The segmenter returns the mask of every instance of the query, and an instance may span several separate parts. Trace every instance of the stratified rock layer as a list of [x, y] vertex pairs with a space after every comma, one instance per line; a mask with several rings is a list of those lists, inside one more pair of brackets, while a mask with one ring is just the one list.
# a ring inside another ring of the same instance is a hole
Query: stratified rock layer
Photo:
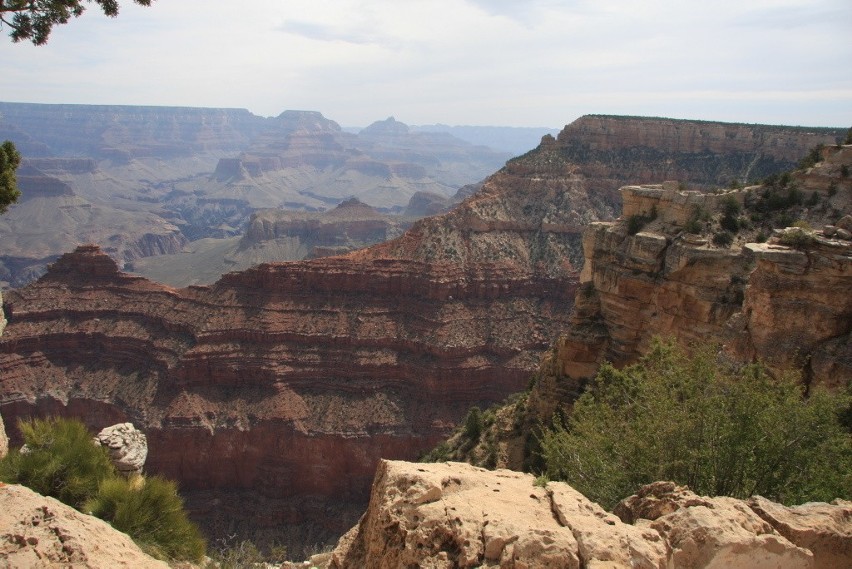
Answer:
[[[852, 299], [848, 292], [852, 283], [852, 242], [826, 230], [812, 232], [803, 246], [784, 245], [783, 231], [765, 243], [734, 242], [733, 247], [713, 244], [709, 235], [692, 235], [683, 229], [698, 210], [711, 215], [722, 210], [725, 203], [742, 203], [764, 190], [760, 187], [717, 194], [688, 193], [665, 185], [622, 188], [624, 215], [620, 222], [590, 224], [584, 234], [585, 263], [571, 327], [557, 345], [556, 361], [562, 375], [575, 382], [592, 376], [603, 359], [622, 365], [634, 361], [646, 350], [653, 336], [672, 336], [684, 343], [720, 343], [731, 357], [739, 361], [760, 360], [777, 369], [804, 368], [805, 382], [834, 388], [845, 387], [852, 377]], [[803, 210], [799, 215], [839, 217], [849, 209], [852, 181], [838, 173], [842, 165], [852, 165], [852, 146], [826, 148], [824, 161], [814, 168], [794, 176], [797, 184], [807, 183], [821, 209]], [[631, 236], [628, 231], [629, 221], [644, 215], [648, 225]]]
[[650, 484], [622, 502], [611, 515], [561, 481], [539, 486], [532, 475], [504, 470], [489, 471], [463, 463], [419, 464], [383, 460], [376, 473], [369, 507], [358, 524], [340, 540], [329, 564], [333, 569], [411, 567], [454, 568], [485, 567], [516, 568], [654, 568], [703, 569], [727, 567], [824, 569], [848, 566], [852, 560], [852, 503], [842, 502], [786, 507], [758, 497], [747, 501], [725, 497], [705, 498], [667, 481]]

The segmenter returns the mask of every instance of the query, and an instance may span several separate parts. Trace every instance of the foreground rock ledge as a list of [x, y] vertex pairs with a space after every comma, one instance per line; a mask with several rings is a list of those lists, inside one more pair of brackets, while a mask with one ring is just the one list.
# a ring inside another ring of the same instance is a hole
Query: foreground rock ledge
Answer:
[[126, 568], [133, 569], [168, 569], [168, 565], [145, 554], [127, 535], [116, 530], [107, 523], [95, 517], [83, 514], [52, 498], [40, 495], [23, 486], [0, 484], [0, 567], [31, 568], [66, 567], [100, 569]]
[[615, 508], [620, 517], [608, 513], [563, 482], [536, 486], [531, 475], [505, 470], [489, 471], [463, 463], [417, 464], [398, 461], [382, 461], [375, 476], [369, 508], [358, 524], [342, 537], [331, 558], [331, 568], [443, 568], [494, 567], [520, 569], [533, 568], [708, 568], [715, 567], [784, 568], [832, 568], [852, 566], [852, 502], [836, 501], [831, 504], [809, 504], [790, 508], [759, 498], [744, 500], [702, 497], [666, 481], [648, 485]]

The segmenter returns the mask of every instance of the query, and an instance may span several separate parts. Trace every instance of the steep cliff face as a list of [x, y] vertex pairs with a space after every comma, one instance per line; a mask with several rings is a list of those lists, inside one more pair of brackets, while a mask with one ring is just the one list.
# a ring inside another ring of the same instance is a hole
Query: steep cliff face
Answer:
[[732, 180], [742, 183], [760, 180], [770, 174], [792, 169], [801, 157], [818, 144], [832, 145], [845, 137], [845, 129], [790, 127], [652, 118], [587, 115], [567, 126], [557, 137], [557, 143], [566, 158], [579, 165], [583, 174], [599, 183], [594, 189], [614, 191], [625, 184], [656, 183], [663, 180], [678, 180], [694, 188], [705, 189], [727, 186]]
[[122, 160], [146, 157], [171, 158], [202, 152], [220, 153], [238, 150], [245, 146], [250, 138], [262, 127], [264, 120], [243, 109], [209, 109], [182, 107], [161, 107], [98, 105], [48, 105], [24, 103], [0, 103], [0, 113], [5, 121], [44, 144], [53, 156], [81, 156]]
[[[224, 533], [228, 523], [275, 527], [330, 518], [325, 510], [355, 504], [350, 513], [362, 509], [378, 457], [413, 458], [447, 434], [472, 404], [487, 406], [524, 387], [553, 338], [568, 328], [580, 270], [594, 248], [584, 250], [582, 234], [586, 227], [615, 216], [617, 202], [609, 191], [601, 191], [566, 154], [562, 144], [550, 137], [535, 151], [510, 162], [451, 212], [419, 221], [400, 238], [343, 256], [259, 267], [227, 275], [209, 287], [172, 288], [122, 273], [98, 248], [85, 247], [64, 256], [38, 282], [7, 295], [9, 324], [0, 342], [0, 408], [8, 421], [34, 412], [78, 415], [95, 427], [131, 420], [145, 428], [150, 444], [149, 469], [177, 478], [199, 516], [218, 510]], [[725, 288], [735, 295], [739, 290], [728, 274], [710, 279], [691, 265], [696, 262], [732, 271], [739, 261], [715, 250], [692, 254], [690, 247], [640, 233], [626, 258], [630, 267], [613, 272], [647, 274], [631, 283], [636, 295], [650, 295], [648, 283], [670, 248], [680, 279], [671, 290], [699, 317], [733, 308], [736, 299], [709, 310], [698, 301]], [[582, 308], [597, 323], [604, 349], [614, 344], [595, 296], [579, 296]], [[637, 344], [647, 329], [637, 325], [617, 341], [624, 355]], [[339, 525], [322, 529], [326, 536], [350, 525], [342, 513]], [[601, 239], [627, 239], [625, 229]], [[592, 364], [599, 353], [594, 345], [587, 348]], [[642, 306], [624, 305], [641, 313]]]
[[[795, 196], [796, 187], [808, 187], [812, 192], [805, 205], [790, 202], [787, 217], [818, 226], [836, 221], [849, 212], [852, 183], [842, 172], [852, 164], [852, 147], [827, 148], [818, 166], [795, 174], [786, 194], [765, 186], [707, 196], [680, 192], [672, 187], [623, 187], [624, 214], [622, 222], [591, 224], [584, 234], [585, 264], [571, 328], [559, 344], [557, 358], [566, 377], [577, 380], [591, 376], [603, 358], [622, 366], [644, 353], [653, 335], [673, 336], [685, 343], [721, 343], [732, 357], [740, 361], [761, 360], [776, 368], [805, 368], [805, 381], [843, 387], [852, 375], [852, 300], [846, 292], [852, 284], [852, 243], [839, 233], [792, 231], [791, 235], [804, 235], [800, 241], [791, 241], [781, 229], [766, 243], [752, 243], [759, 224], [766, 222], [764, 211], [777, 195]], [[690, 223], [697, 223], [701, 213], [718, 217], [724, 208], [745, 212], [735, 219], [738, 233], [694, 234], [683, 229]], [[644, 215], [647, 225], [631, 236], [628, 226]], [[653, 210], [657, 217], [649, 222]]]

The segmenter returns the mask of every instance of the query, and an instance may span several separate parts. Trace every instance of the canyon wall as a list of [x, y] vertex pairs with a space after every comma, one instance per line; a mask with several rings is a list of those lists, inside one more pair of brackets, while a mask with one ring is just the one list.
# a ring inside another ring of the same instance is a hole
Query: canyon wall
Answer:
[[[413, 459], [447, 435], [472, 405], [488, 406], [525, 387], [553, 339], [574, 325], [590, 366], [607, 352], [627, 357], [650, 329], [642, 325], [625, 326], [621, 332], [608, 319], [610, 312], [674, 323], [682, 330], [716, 331], [718, 318], [734, 312], [742, 284], [731, 279], [741, 265], [736, 253], [697, 247], [646, 230], [628, 238], [624, 229], [605, 230], [597, 223], [615, 217], [620, 200], [567, 155], [567, 142], [549, 137], [536, 150], [511, 161], [448, 214], [419, 220], [399, 238], [342, 256], [289, 263], [273, 263], [226, 275], [212, 285], [174, 288], [126, 274], [99, 247], [85, 246], [61, 257], [41, 280], [4, 295], [8, 325], [0, 343], [0, 410], [10, 425], [30, 413], [76, 415], [96, 428], [130, 420], [147, 432], [150, 447], [149, 470], [177, 478], [195, 513], [217, 535], [256, 532], [314, 531], [297, 537], [304, 546], [343, 532], [363, 508], [374, 469], [380, 457]], [[583, 279], [604, 265], [597, 249], [619, 251], [623, 241], [627, 251], [613, 254], [627, 265], [615, 265], [599, 282], [630, 285], [631, 294], [603, 302], [584, 285], [572, 325], [572, 308], [583, 262], [591, 263]], [[680, 302], [688, 314], [681, 318], [660, 304], [659, 315], [645, 314], [643, 303], [660, 276], [661, 256], [677, 268], [667, 302]], [[731, 300], [701, 302], [722, 290]], [[813, 140], [804, 134], [797, 140], [804, 146]]]
[[[737, 361], [762, 360], [775, 369], [804, 369], [805, 381], [843, 388], [852, 376], [852, 299], [846, 292], [852, 284], [852, 243], [838, 231], [823, 232], [822, 226], [832, 227], [852, 210], [852, 180], [842, 173], [852, 164], [852, 146], [826, 148], [818, 166], [794, 174], [792, 183], [811, 190], [810, 207], [790, 206], [801, 225], [818, 227], [802, 244], [785, 244], [785, 231], [777, 229], [767, 242], [752, 242], [757, 228], [740, 230], [731, 245], [720, 244], [713, 233], [697, 234], [683, 229], [699, 210], [718, 217], [726, 204], [735, 202], [753, 217], [741, 223], [754, 224], [767, 189], [759, 187], [711, 195], [682, 192], [673, 187], [623, 187], [624, 211], [623, 221], [591, 224], [584, 233], [585, 262], [572, 325], [557, 347], [557, 359], [566, 377], [576, 380], [591, 377], [603, 359], [622, 365], [635, 361], [647, 348], [653, 336], [674, 336], [684, 343], [718, 343]], [[653, 209], [657, 216], [632, 236], [628, 230], [630, 217], [649, 215]]]

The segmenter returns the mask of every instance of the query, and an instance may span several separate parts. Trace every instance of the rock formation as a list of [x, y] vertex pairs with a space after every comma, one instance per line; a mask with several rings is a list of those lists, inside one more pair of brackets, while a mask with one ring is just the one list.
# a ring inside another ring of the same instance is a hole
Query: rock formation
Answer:
[[615, 567], [700, 569], [713, 567], [796, 568], [825, 569], [846, 566], [852, 559], [852, 502], [785, 507], [759, 497], [744, 501], [726, 497], [706, 498], [666, 482], [652, 483], [618, 505], [615, 517], [562, 482], [537, 485], [533, 476], [505, 470], [489, 471], [462, 463], [426, 464], [382, 461], [378, 467], [368, 508], [360, 522], [342, 537], [331, 557], [331, 568], [427, 567], [446, 568], [485, 567], [518, 568], [548, 567], [573, 568]]
[[[407, 125], [396, 123], [404, 132], [400, 136], [382, 137], [379, 129], [368, 129], [362, 139], [314, 111], [286, 111], [277, 117], [262, 118], [240, 109], [212, 109], [0, 103], [0, 132], [19, 145], [25, 159], [18, 176], [24, 197], [0, 222], [0, 235], [5, 245], [0, 258], [0, 280], [19, 288], [43, 274], [48, 264], [78, 244], [96, 243], [120, 263], [158, 255], [183, 253], [183, 257], [195, 256], [196, 248], [185, 248], [187, 242], [207, 238], [228, 238], [241, 235], [253, 212], [268, 208], [323, 212], [353, 195], [388, 212], [401, 212], [413, 194], [426, 191], [448, 196], [460, 186], [479, 181], [499, 168], [510, 155], [471, 145], [446, 134], [408, 133]], [[283, 256], [273, 260], [304, 259], [309, 249], [296, 256]], [[204, 259], [209, 247], [196, 255]]]
[[118, 472], [127, 477], [134, 475], [141, 475], [147, 456], [148, 449], [145, 435], [130, 423], [121, 423], [102, 429], [94, 438], [94, 442], [106, 448], [113, 464]]
[[[653, 335], [674, 336], [685, 342], [716, 342], [724, 345], [729, 355], [740, 362], [758, 359], [778, 369], [805, 366], [806, 382], [843, 388], [852, 376], [852, 328], [852, 297], [837, 292], [847, 290], [852, 282], [852, 242], [816, 231], [806, 247], [784, 246], [784, 230], [767, 243], [750, 243], [757, 229], [740, 231], [732, 246], [717, 245], [714, 235], [696, 235], [683, 229], [697, 210], [718, 216], [726, 203], [746, 204], [745, 211], [758, 211], [766, 191], [763, 187], [712, 195], [679, 192], [675, 187], [623, 187], [624, 209], [623, 222], [590, 224], [584, 235], [585, 264], [571, 328], [557, 346], [557, 357], [563, 375], [573, 379], [590, 378], [603, 358], [620, 365], [633, 361], [646, 350]], [[795, 179], [808, 181], [815, 207], [795, 210], [800, 219], [819, 227], [828, 219], [836, 219], [849, 211], [852, 181], [838, 174], [838, 164], [852, 165], [852, 146], [826, 149], [827, 159]], [[648, 225], [630, 236], [627, 221], [646, 216]]]
[[[262, 266], [225, 276], [211, 286], [177, 289], [125, 274], [97, 247], [85, 246], [60, 258], [42, 280], [7, 295], [9, 324], [0, 342], [0, 408], [9, 421], [24, 415], [61, 414], [82, 417], [92, 429], [130, 420], [145, 430], [149, 444], [148, 470], [177, 479], [198, 519], [231, 534], [242, 520], [257, 528], [310, 527], [306, 520], [324, 524], [312, 538], [316, 542], [345, 529], [350, 515], [362, 508], [379, 457], [412, 459], [447, 435], [471, 405], [489, 406], [525, 386], [553, 338], [568, 328], [584, 252], [582, 234], [589, 224], [614, 217], [618, 201], [608, 192], [592, 191], [593, 184], [567, 156], [568, 141], [549, 138], [535, 151], [513, 160], [450, 213], [418, 221], [400, 238], [343, 256]], [[653, 253], [662, 249], [659, 239], [639, 233], [632, 254], [637, 274], [656, 266]], [[721, 285], [733, 295], [722, 307], [731, 309], [742, 286], [725, 275], [706, 284], [712, 293]], [[683, 286], [683, 305], [701, 315], [706, 306], [692, 301], [705, 293]], [[578, 296], [578, 314], [595, 315], [595, 297]], [[607, 327], [581, 332], [609, 347]], [[602, 356], [598, 344], [588, 344], [589, 363]], [[625, 353], [638, 339], [625, 336]], [[731, 253], [720, 257], [723, 263], [736, 264]], [[649, 290], [640, 277], [636, 293]], [[812, 135], [802, 134], [798, 143], [814, 140]], [[291, 116], [280, 121], [314, 119]]]
[[42, 496], [23, 486], [0, 484], [0, 566], [27, 568], [79, 567], [89, 569], [110, 569], [117, 568], [140, 569], [168, 569], [169, 565], [147, 555], [125, 534], [114, 529], [107, 523], [93, 516], [85, 515], [53, 498]]

